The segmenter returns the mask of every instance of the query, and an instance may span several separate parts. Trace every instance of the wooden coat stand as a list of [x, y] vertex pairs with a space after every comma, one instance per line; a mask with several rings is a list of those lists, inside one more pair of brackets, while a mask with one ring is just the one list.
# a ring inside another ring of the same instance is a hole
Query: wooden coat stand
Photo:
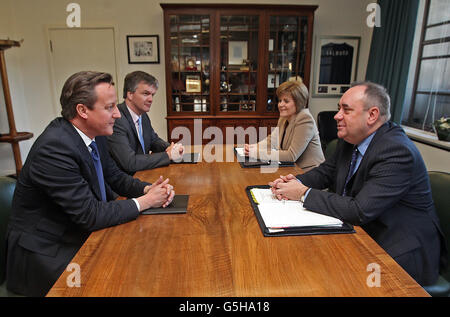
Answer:
[[17, 132], [15, 122], [13, 111], [11, 98], [8, 81], [4, 51], [9, 48], [15, 46], [19, 47], [20, 45], [19, 41], [5, 40], [0, 40], [0, 64], [1, 78], [3, 89], [8, 120], [10, 132], [7, 134], [0, 135], [0, 143], [11, 143], [16, 167], [16, 175], [18, 176], [22, 167], [22, 162], [20, 152], [19, 142], [25, 140], [32, 138], [34, 134], [27, 132]]

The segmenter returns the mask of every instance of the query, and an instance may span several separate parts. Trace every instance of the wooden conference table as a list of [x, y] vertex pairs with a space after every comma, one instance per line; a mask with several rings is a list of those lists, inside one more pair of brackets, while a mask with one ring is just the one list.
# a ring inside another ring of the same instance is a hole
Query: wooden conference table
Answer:
[[[245, 192], [247, 185], [266, 184], [281, 175], [302, 173], [297, 167], [284, 167], [270, 173], [261, 173], [259, 168], [241, 168], [236, 160], [232, 162], [221, 162], [189, 164], [173, 164], [167, 167], [136, 173], [137, 178], [153, 182], [160, 174], [168, 178], [178, 194], [190, 194], [187, 214], [173, 215], [152, 215], [140, 216], [134, 221], [92, 233], [71, 262], [81, 265], [81, 287], [68, 287], [66, 281], [73, 271], [64, 271], [47, 296], [131, 296], [198, 297], [232, 296], [255, 297], [339, 296], [429, 296], [381, 247], [380, 247], [359, 227], [355, 227], [356, 234], [346, 234], [280, 237], [264, 237]], [[371, 263], [379, 264], [380, 270], [379, 288], [367, 282], [374, 270], [366, 270]]]

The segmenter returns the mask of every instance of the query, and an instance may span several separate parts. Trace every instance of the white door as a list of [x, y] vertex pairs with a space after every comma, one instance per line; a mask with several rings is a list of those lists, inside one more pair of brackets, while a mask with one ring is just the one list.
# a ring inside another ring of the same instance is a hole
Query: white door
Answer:
[[77, 72], [87, 70], [107, 72], [113, 76], [117, 88], [117, 75], [114, 34], [114, 29], [112, 28], [50, 28], [49, 33], [50, 41], [49, 45], [50, 51], [54, 93], [55, 95], [55, 108], [57, 115], [60, 115], [61, 107], [59, 101], [62, 88], [66, 80], [73, 74]]

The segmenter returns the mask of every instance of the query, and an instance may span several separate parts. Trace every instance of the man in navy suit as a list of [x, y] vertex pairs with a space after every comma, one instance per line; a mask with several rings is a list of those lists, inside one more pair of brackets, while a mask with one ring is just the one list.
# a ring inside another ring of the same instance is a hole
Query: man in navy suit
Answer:
[[[115, 120], [121, 117], [116, 105], [117, 97], [110, 74], [96, 72], [80, 72], [73, 75], [66, 81], [61, 93], [62, 117], [53, 120], [35, 142], [31, 149], [17, 182], [12, 205], [13, 209], [8, 226], [7, 241], [7, 288], [13, 292], [29, 296], [44, 296], [65, 269], [92, 231], [127, 222], [136, 219], [142, 210], [153, 207], [167, 206], [174, 197], [173, 187], [161, 177], [151, 185], [133, 178], [119, 169], [109, 155], [105, 135], [112, 134]], [[134, 198], [129, 200], [114, 200], [118, 195]]]
[[109, 146], [111, 155], [122, 170], [131, 175], [140, 170], [151, 169], [162, 166], [170, 165], [171, 160], [180, 160], [185, 148], [180, 144], [170, 144], [159, 137], [152, 127], [150, 120], [146, 113], [150, 110], [153, 100], [158, 88], [158, 80], [146, 72], [136, 71], [129, 74], [125, 77], [123, 93], [124, 102], [118, 106], [121, 116], [115, 123], [113, 134], [108, 137]]
[[[390, 121], [390, 99], [384, 87], [370, 82], [355, 83], [342, 97], [338, 105], [339, 110], [335, 117], [337, 122], [339, 142], [334, 156], [316, 168], [302, 175], [282, 176], [270, 184], [278, 199], [302, 200], [306, 209], [338, 218], [346, 222], [360, 226], [421, 285], [431, 285], [437, 280], [440, 266], [445, 266], [446, 250], [445, 244], [433, 203], [427, 170], [419, 152], [400, 127]], [[328, 187], [329, 191], [322, 191]]]

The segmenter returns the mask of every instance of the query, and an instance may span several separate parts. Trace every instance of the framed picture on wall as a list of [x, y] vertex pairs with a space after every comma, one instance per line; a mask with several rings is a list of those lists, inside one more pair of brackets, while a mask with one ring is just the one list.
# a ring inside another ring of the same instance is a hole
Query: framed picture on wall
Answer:
[[248, 45], [247, 41], [229, 41], [228, 44], [229, 47], [228, 52], [229, 56], [228, 57], [228, 61], [229, 65], [244, 65], [248, 57]]
[[349, 89], [352, 82], [356, 80], [360, 40], [360, 37], [350, 36], [316, 36], [314, 76], [313, 89], [313, 97], [339, 97]]
[[159, 35], [127, 35], [128, 64], [160, 64], [159, 45]]

